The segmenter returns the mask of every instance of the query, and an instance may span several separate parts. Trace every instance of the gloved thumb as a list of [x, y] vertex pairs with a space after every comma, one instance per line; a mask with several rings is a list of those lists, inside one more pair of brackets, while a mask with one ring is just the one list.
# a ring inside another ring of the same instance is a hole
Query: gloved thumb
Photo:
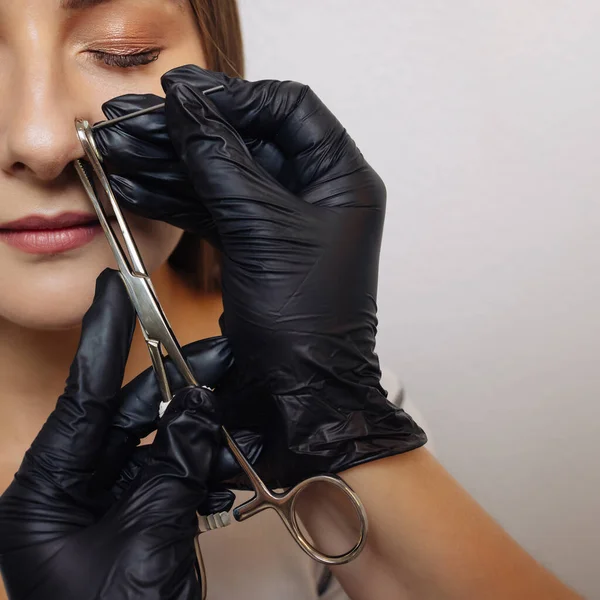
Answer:
[[190, 386], [176, 395], [159, 425], [156, 438], [149, 452], [148, 460], [139, 474], [136, 482], [122, 498], [128, 514], [144, 528], [168, 527], [170, 539], [193, 538], [197, 531], [196, 510], [206, 501], [208, 494], [207, 481], [221, 442], [220, 413], [216, 396], [209, 390]]
[[59, 398], [56, 408], [38, 435], [26, 456], [17, 476], [22, 479], [50, 482], [67, 492], [86, 484], [95, 469], [101, 454], [103, 442], [118, 407], [119, 396], [135, 323], [135, 314], [124, 285], [117, 272], [107, 269], [98, 278], [94, 301], [83, 321], [80, 345], [72, 365], [64, 394]]

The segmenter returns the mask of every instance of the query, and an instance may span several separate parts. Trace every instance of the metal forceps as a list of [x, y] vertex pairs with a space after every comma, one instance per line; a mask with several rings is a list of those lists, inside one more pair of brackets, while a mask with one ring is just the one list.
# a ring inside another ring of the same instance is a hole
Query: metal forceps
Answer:
[[[235, 519], [241, 522], [269, 508], [275, 510], [293, 538], [306, 554], [318, 562], [329, 565], [338, 565], [350, 562], [360, 554], [367, 540], [368, 526], [366, 511], [358, 496], [342, 479], [334, 475], [321, 475], [305, 480], [290, 490], [282, 492], [271, 491], [261, 479], [227, 430], [222, 427], [222, 432], [229, 448], [254, 488], [255, 496], [232, 511]], [[87, 160], [110, 205], [125, 243], [127, 255], [123, 249], [109, 221], [105, 210], [100, 200], [81, 160], [75, 161], [75, 168], [94, 207], [116, 260], [127, 290], [137, 314], [152, 360], [153, 366], [163, 398], [161, 405], [161, 416], [173, 398], [163, 361], [162, 348], [166, 351], [187, 384], [191, 386], [199, 385], [187, 363], [155, 293], [153, 286], [131, 233], [112, 190], [93, 137], [94, 130], [110, 126], [129, 118], [133, 118], [163, 108], [162, 104], [109, 121], [105, 121], [93, 127], [85, 120], [76, 120], [76, 130]], [[342, 492], [347, 502], [352, 506], [359, 525], [356, 541], [349, 551], [342, 554], [330, 554], [320, 551], [303, 531], [298, 513], [298, 500], [307, 489], [318, 484], [327, 485], [334, 491]], [[204, 586], [205, 580], [201, 556], [198, 544], [196, 548]], [[203, 92], [207, 94], [224, 88], [220, 87]]]

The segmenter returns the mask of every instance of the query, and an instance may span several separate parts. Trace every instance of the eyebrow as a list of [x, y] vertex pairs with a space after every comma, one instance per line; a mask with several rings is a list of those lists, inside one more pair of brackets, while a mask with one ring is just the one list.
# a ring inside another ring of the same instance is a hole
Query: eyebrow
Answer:
[[61, 8], [68, 10], [77, 10], [89, 8], [105, 3], [112, 1], [110, 0], [61, 0], [60, 4]]
[[[60, 0], [60, 4], [61, 8], [68, 10], [80, 10], [87, 9], [103, 4], [111, 2], [113, 0]], [[172, 0], [173, 3], [181, 5], [183, 0]]]

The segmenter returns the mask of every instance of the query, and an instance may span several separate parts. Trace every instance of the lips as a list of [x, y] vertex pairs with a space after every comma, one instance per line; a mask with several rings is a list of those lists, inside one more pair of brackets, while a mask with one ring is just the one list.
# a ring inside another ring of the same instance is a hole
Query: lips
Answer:
[[55, 216], [33, 215], [14, 221], [0, 225], [0, 240], [17, 249], [30, 254], [57, 254], [83, 247], [93, 240], [101, 231], [100, 225], [95, 215], [88, 213], [63, 213]]

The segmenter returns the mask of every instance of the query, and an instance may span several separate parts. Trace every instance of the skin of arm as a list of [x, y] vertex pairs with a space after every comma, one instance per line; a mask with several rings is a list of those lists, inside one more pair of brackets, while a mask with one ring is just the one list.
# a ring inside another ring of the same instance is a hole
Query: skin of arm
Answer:
[[[566, 586], [522, 549], [460, 486], [426, 449], [422, 448], [405, 454], [372, 462], [349, 470], [340, 475], [360, 497], [365, 506], [369, 519], [369, 537], [363, 553], [353, 563], [333, 568], [334, 573], [352, 600], [387, 600], [391, 599], [424, 600], [582, 600], [580, 596]], [[317, 548], [347, 539], [345, 548], [350, 547], [356, 538], [350, 537], [348, 523], [339, 517], [339, 503], [331, 495], [328, 503], [324, 493], [319, 492], [318, 504], [316, 495], [301, 508], [301, 517]]]

